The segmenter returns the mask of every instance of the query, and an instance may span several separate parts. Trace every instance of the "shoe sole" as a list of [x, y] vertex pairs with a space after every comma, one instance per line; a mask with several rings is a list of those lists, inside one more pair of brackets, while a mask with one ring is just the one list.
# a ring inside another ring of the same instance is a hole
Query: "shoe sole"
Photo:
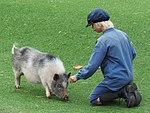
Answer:
[[137, 89], [134, 94], [136, 99], [135, 106], [138, 106], [140, 103], [142, 99], [142, 97], [140, 93], [139, 91], [138, 93]]

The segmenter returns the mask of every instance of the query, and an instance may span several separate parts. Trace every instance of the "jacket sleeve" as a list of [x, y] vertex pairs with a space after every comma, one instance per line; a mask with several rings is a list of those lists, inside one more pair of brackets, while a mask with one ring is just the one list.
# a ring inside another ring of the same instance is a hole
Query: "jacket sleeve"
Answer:
[[96, 71], [101, 64], [101, 63], [103, 60], [106, 54], [107, 50], [107, 48], [104, 43], [98, 42], [97, 42], [95, 47], [93, 51], [87, 66], [86, 66], [81, 70], [77, 73], [76, 78], [77, 80], [82, 79], [86, 79], [92, 76]]

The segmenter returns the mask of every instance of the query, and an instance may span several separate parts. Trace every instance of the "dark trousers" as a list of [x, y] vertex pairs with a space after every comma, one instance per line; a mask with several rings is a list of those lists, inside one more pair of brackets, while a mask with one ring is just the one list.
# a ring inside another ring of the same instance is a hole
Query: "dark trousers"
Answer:
[[89, 100], [90, 98], [90, 102], [92, 105], [96, 105], [98, 97], [99, 98], [100, 98], [101, 103], [104, 104], [115, 99], [119, 98], [118, 92], [120, 91], [113, 91], [109, 89], [106, 87], [99, 85], [98, 86], [97, 85], [91, 94]]

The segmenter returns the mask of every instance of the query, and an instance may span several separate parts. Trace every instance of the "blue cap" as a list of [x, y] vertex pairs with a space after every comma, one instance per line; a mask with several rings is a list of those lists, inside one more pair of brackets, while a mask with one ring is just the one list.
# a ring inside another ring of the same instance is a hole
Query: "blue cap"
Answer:
[[86, 27], [90, 26], [92, 23], [95, 23], [109, 20], [110, 16], [109, 15], [104, 9], [100, 8], [96, 8], [88, 14], [87, 19], [88, 25], [87, 23]]

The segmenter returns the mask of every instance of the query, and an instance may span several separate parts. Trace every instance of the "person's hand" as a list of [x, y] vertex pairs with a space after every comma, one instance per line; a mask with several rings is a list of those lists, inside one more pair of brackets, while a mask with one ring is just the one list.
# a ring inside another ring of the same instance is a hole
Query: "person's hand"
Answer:
[[77, 81], [76, 76], [75, 74], [74, 76], [70, 76], [70, 83], [75, 83]]

